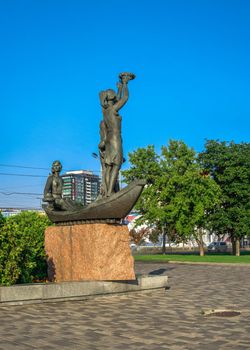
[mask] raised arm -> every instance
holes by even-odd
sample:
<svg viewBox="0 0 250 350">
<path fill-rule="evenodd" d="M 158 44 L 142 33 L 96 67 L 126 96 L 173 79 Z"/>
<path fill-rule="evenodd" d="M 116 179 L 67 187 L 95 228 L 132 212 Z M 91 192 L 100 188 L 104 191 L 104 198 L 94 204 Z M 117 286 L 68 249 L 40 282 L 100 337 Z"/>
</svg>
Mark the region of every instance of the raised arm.
<svg viewBox="0 0 250 350">
<path fill-rule="evenodd" d="M 117 85 L 118 90 L 117 93 L 117 100 L 118 102 L 121 98 L 122 94 L 123 84 L 120 82 L 118 82 Z"/>
<path fill-rule="evenodd" d="M 129 95 L 127 83 L 126 79 L 125 81 L 122 82 L 121 87 L 121 95 L 120 99 L 117 100 L 119 101 L 114 104 L 114 109 L 117 111 L 119 111 L 125 104 L 128 101 Z M 119 87 L 118 90 L 119 92 Z"/>
</svg>

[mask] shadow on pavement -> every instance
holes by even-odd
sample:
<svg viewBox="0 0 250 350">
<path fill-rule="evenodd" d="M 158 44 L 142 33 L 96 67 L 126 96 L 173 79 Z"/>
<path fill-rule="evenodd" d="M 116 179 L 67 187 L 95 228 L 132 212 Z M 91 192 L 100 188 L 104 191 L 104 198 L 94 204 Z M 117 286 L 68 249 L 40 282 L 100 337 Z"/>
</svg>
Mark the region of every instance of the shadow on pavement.
<svg viewBox="0 0 250 350">
<path fill-rule="evenodd" d="M 149 271 L 149 275 L 161 275 L 165 272 L 169 270 L 175 269 L 174 268 L 174 267 L 172 268 L 167 268 L 169 269 L 163 268 L 159 268 L 161 269 L 154 270 L 150 272 Z"/>
</svg>

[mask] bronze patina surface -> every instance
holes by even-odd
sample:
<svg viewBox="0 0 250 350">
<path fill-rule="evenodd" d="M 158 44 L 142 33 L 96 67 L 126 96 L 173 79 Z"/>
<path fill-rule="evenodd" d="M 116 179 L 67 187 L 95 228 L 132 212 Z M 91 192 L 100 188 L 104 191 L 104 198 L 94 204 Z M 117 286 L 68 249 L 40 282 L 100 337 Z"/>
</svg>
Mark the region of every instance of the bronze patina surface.
<svg viewBox="0 0 250 350">
<path fill-rule="evenodd" d="M 60 174 L 62 167 L 60 161 L 53 162 L 52 169 L 52 173 L 48 178 L 45 187 L 43 201 L 48 204 L 42 206 L 48 216 L 53 222 L 61 225 L 74 224 L 81 224 L 85 222 L 92 223 L 118 223 L 131 211 L 139 197 L 146 183 L 144 180 L 138 180 L 131 183 L 126 187 L 121 190 L 119 189 L 118 178 L 121 166 L 124 161 L 123 154 L 121 130 L 121 123 L 122 119 L 118 112 L 125 104 L 128 100 L 129 95 L 128 90 L 128 82 L 136 77 L 134 74 L 125 72 L 119 75 L 119 81 L 117 84 L 117 93 L 111 89 L 104 90 L 99 93 L 102 108 L 103 118 L 100 124 L 100 142 L 98 146 L 102 170 L 102 179 L 100 195 L 94 203 L 84 206 L 74 201 L 63 198 L 62 190 L 63 188 L 63 180 Z"/>
</svg>

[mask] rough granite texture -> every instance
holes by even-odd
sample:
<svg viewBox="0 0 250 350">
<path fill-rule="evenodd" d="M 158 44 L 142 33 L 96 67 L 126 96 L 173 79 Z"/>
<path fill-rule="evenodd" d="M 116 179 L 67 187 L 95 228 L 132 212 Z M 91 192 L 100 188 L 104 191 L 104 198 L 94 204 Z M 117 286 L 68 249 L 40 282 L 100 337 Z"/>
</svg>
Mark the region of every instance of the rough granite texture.
<svg viewBox="0 0 250 350">
<path fill-rule="evenodd" d="M 131 254 L 129 243 L 129 234 L 127 226 L 104 224 L 82 224 L 84 225 L 58 226 L 48 227 L 45 232 L 45 248 L 48 259 L 48 266 L 49 280 L 61 282 L 66 281 L 97 280 L 135 280 L 134 265 L 134 260 Z"/>
</svg>

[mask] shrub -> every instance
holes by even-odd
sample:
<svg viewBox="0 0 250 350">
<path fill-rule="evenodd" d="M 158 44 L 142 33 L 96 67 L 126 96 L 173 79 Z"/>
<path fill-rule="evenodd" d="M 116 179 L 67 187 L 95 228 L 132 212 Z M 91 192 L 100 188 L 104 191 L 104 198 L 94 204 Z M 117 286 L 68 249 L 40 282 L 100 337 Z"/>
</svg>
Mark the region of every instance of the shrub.
<svg viewBox="0 0 250 350">
<path fill-rule="evenodd" d="M 4 217 L 0 211 L 0 230 L 1 228 L 4 224 L 6 219 Z"/>
<path fill-rule="evenodd" d="M 36 279 L 40 280 L 46 278 L 47 274 L 46 254 L 44 248 L 44 231 L 51 223 L 46 216 L 41 215 L 35 212 L 23 212 L 20 214 L 9 218 L 4 221 L 2 227 L 0 227 L 0 284 L 5 285 L 9 285 L 17 283 L 29 283 Z"/>
</svg>

